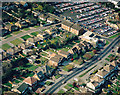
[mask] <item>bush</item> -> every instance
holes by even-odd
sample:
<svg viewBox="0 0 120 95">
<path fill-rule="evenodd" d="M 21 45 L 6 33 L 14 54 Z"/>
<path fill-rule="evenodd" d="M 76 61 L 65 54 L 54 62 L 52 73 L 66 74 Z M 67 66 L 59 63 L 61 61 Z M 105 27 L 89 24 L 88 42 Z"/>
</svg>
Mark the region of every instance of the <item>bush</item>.
<svg viewBox="0 0 120 95">
<path fill-rule="evenodd" d="M 73 87 L 73 85 L 69 83 L 67 84 L 69 87 Z"/>
<path fill-rule="evenodd" d="M 79 91 L 79 88 L 75 87 L 73 88 L 78 91 Z"/>
</svg>

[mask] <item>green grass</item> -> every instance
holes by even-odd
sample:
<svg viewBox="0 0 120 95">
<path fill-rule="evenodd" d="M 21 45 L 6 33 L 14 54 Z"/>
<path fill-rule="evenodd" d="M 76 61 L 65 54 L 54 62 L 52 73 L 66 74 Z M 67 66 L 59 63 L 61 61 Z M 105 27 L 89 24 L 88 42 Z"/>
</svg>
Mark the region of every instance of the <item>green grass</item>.
<svg viewBox="0 0 120 95">
<path fill-rule="evenodd" d="M 45 29 L 41 30 L 43 31 L 47 30 Z"/>
<path fill-rule="evenodd" d="M 51 82 L 49 81 L 45 82 L 45 84 L 49 86 L 50 84 L 51 86 Z"/>
<path fill-rule="evenodd" d="M 12 81 L 16 83 L 18 83 L 22 81 L 16 80 Z"/>
<path fill-rule="evenodd" d="M 110 59 L 106 58 L 105 59 L 105 60 L 110 61 Z"/>
<path fill-rule="evenodd" d="M 109 43 L 108 39 L 107 41 L 106 39 L 106 45 L 110 44 Z"/>
<path fill-rule="evenodd" d="M 61 77 L 61 75 L 56 75 L 55 78 L 57 79 Z"/>
<path fill-rule="evenodd" d="M 69 86 L 67 85 L 63 87 L 68 90 L 69 88 Z"/>
<path fill-rule="evenodd" d="M 120 33 L 118 33 L 110 37 L 108 37 L 112 39 L 118 37 L 120 34 Z"/>
<path fill-rule="evenodd" d="M 52 52 L 57 54 L 57 52 L 50 49 L 45 50 L 48 52 Z"/>
<path fill-rule="evenodd" d="M 6 35 L 4 39 L 6 39 L 12 36 L 13 35 L 8 34 L 10 35 Z"/>
<path fill-rule="evenodd" d="M 33 71 L 38 67 L 33 65 L 34 64 L 27 63 L 26 66 L 22 67 L 25 69 L 28 69 L 29 71 Z"/>
<path fill-rule="evenodd" d="M 62 90 L 59 90 L 58 93 L 66 93 Z"/>
<path fill-rule="evenodd" d="M 9 42 L 16 46 L 17 45 L 18 45 L 23 42 L 21 40 L 17 38 L 17 39 L 14 40 Z"/>
<path fill-rule="evenodd" d="M 24 79 L 20 77 L 21 78 L 17 78 L 22 81 L 24 80 Z"/>
<path fill-rule="evenodd" d="M 75 87 L 73 88 L 78 91 L 79 91 L 79 88 Z"/>
<path fill-rule="evenodd" d="M 27 31 L 31 29 L 28 28 L 24 28 L 23 30 Z"/>
<path fill-rule="evenodd" d="M 69 83 L 67 84 L 69 87 L 73 87 L 73 85 Z"/>
<path fill-rule="evenodd" d="M 22 32 L 23 31 L 16 31 L 12 33 L 12 34 L 16 35 Z"/>
<path fill-rule="evenodd" d="M 12 47 L 10 45 L 6 43 L 7 44 L 3 44 L 2 47 L 3 50 L 6 50 Z"/>
<path fill-rule="evenodd" d="M 36 36 L 39 34 L 39 31 L 38 31 L 31 33 L 31 35 Z"/>
<path fill-rule="evenodd" d="M 8 82 L 8 83 L 3 84 L 10 87 L 12 87 L 12 84 Z"/>
<path fill-rule="evenodd" d="M 82 77 L 90 71 L 98 65 L 95 65 L 95 66 L 91 68 L 87 71 L 79 76 L 80 77 Z"/>
<path fill-rule="evenodd" d="M 27 40 L 28 38 L 32 38 L 30 37 L 32 36 L 26 35 L 20 38 L 23 38 L 21 39 Z"/>
<path fill-rule="evenodd" d="M 48 57 L 48 54 L 44 52 L 39 53 L 44 56 Z"/>
<path fill-rule="evenodd" d="M 110 58 L 112 56 L 116 56 L 112 54 L 111 53 L 108 57 Z"/>
<path fill-rule="evenodd" d="M 34 26 L 34 28 L 37 28 L 41 26 L 39 26 Z"/>
</svg>

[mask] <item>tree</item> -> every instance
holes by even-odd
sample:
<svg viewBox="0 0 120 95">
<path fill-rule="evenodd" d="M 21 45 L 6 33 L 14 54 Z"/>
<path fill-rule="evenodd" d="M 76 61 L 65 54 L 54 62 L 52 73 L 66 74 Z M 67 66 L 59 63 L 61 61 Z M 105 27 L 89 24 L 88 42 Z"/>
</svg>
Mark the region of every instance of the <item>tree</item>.
<svg viewBox="0 0 120 95">
<path fill-rule="evenodd" d="M 77 53 L 76 52 L 73 56 L 73 59 L 78 59 L 79 57 Z"/>
<path fill-rule="evenodd" d="M 40 4 L 37 8 L 38 11 L 43 11 L 43 8 Z"/>
</svg>

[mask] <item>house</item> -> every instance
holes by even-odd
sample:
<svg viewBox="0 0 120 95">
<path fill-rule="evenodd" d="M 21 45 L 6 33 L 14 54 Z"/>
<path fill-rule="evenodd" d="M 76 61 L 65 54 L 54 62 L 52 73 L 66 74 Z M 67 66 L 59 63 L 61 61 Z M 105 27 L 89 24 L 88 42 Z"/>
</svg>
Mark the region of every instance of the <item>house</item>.
<svg viewBox="0 0 120 95">
<path fill-rule="evenodd" d="M 14 24 L 20 28 L 24 28 L 28 27 L 28 23 L 24 20 L 20 20 Z"/>
<path fill-rule="evenodd" d="M 34 39 L 34 42 L 37 42 L 41 40 L 39 39 L 41 38 L 37 37 L 32 38 Z"/>
<path fill-rule="evenodd" d="M 99 83 L 95 81 L 91 82 L 88 82 L 86 86 L 89 88 L 90 88 L 94 90 L 96 90 L 99 86 L 98 85 Z"/>
<path fill-rule="evenodd" d="M 71 26 L 70 32 L 72 32 L 74 34 L 78 35 L 82 35 L 84 33 L 84 29 L 79 26 L 78 24 L 75 24 Z"/>
<path fill-rule="evenodd" d="M 9 30 L 10 32 L 15 31 L 19 29 L 16 25 L 12 24 L 7 24 L 6 26 L 5 24 L 5 29 Z"/>
<path fill-rule="evenodd" d="M 53 35 L 57 33 L 58 31 L 58 30 L 54 28 L 55 29 L 51 28 L 46 30 L 45 30 L 49 35 Z"/>
<path fill-rule="evenodd" d="M 38 71 L 40 72 L 35 72 L 34 76 L 32 76 L 38 80 L 38 81 L 42 81 L 45 77 L 45 76 L 42 71 Z"/>
<path fill-rule="evenodd" d="M 29 86 L 34 88 L 37 84 L 37 79 L 33 77 L 28 77 L 24 79 L 23 82 L 24 82 L 29 85 Z"/>
<path fill-rule="evenodd" d="M 74 24 L 68 21 L 62 21 L 61 28 L 66 29 L 64 30 L 70 31 L 71 27 L 71 26 Z"/>
<path fill-rule="evenodd" d="M 6 51 L 8 54 L 13 55 L 14 54 L 14 50 L 11 48 L 10 48 L 7 50 Z"/>
<path fill-rule="evenodd" d="M 3 51 L 2 54 L 2 59 L 6 58 L 7 56 L 7 52 Z"/>
<path fill-rule="evenodd" d="M 50 36 L 47 32 L 43 31 L 41 32 L 39 32 L 41 33 L 36 36 L 39 37 L 43 40 L 44 39 L 46 39 L 50 37 Z"/>
<path fill-rule="evenodd" d="M 114 70 L 114 66 L 112 65 L 107 65 L 103 67 L 103 69 L 109 72 L 113 72 Z"/>
<path fill-rule="evenodd" d="M 37 17 L 39 17 L 39 19 L 46 21 L 48 17 L 48 15 L 46 14 L 41 14 Z"/>
<path fill-rule="evenodd" d="M 18 53 L 22 50 L 20 49 L 19 48 L 15 46 L 14 48 L 13 46 L 14 53 Z"/>
<path fill-rule="evenodd" d="M 28 18 L 28 20 L 26 20 L 27 24 L 28 22 L 30 26 L 38 25 L 37 24 L 37 19 L 33 18 Z"/>
<path fill-rule="evenodd" d="M 17 92 L 19 94 L 24 95 L 28 95 L 26 94 L 30 91 L 29 86 L 28 84 L 24 83 L 23 83 L 18 87 L 16 87 L 11 90 L 12 91 Z"/>
<path fill-rule="evenodd" d="M 29 49 L 26 49 L 22 50 L 23 54 L 28 55 L 32 55 L 33 54 L 33 50 Z"/>
<path fill-rule="evenodd" d="M 48 17 L 47 20 L 48 23 L 54 23 L 55 22 L 55 18 L 53 17 Z"/>
<path fill-rule="evenodd" d="M 20 43 L 18 46 L 18 48 L 23 49 L 27 48 L 26 47 L 24 43 Z"/>
<path fill-rule="evenodd" d="M 71 54 L 68 52 L 61 50 L 60 51 L 59 49 L 58 54 L 68 59 L 71 57 Z"/>
<path fill-rule="evenodd" d="M 98 70 L 98 72 L 94 75 L 96 75 L 102 78 L 106 78 L 108 76 L 108 72 L 106 70 L 102 69 L 103 70 Z"/>
<path fill-rule="evenodd" d="M 116 61 L 112 61 L 110 64 L 115 67 L 118 66 L 118 65 Z"/>
<path fill-rule="evenodd" d="M 29 38 L 25 41 L 28 42 L 29 44 L 36 45 L 34 43 L 34 39 L 33 38 Z"/>
<path fill-rule="evenodd" d="M 54 57 L 50 58 L 49 63 L 48 62 L 49 66 L 53 66 L 57 67 L 57 66 L 61 65 L 61 63 L 65 60 L 63 56 L 59 55 L 56 54 Z"/>
</svg>

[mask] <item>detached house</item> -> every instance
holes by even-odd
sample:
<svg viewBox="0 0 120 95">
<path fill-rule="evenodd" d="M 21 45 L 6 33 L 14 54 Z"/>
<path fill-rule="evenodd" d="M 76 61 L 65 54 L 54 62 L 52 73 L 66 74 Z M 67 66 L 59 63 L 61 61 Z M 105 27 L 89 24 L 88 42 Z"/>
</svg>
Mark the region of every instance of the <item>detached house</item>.
<svg viewBox="0 0 120 95">
<path fill-rule="evenodd" d="M 99 84 L 98 86 L 99 83 L 95 81 L 87 83 L 87 87 L 92 88 L 90 89 L 97 90 L 95 89 L 99 88 Z"/>
<path fill-rule="evenodd" d="M 58 54 L 68 59 L 71 57 L 71 54 L 68 52 L 61 50 L 57 52 L 59 53 Z"/>
<path fill-rule="evenodd" d="M 46 21 L 48 17 L 48 15 L 46 14 L 41 14 L 37 17 L 39 17 L 39 19 Z"/>
<path fill-rule="evenodd" d="M 30 87 L 34 88 L 37 84 L 37 79 L 33 77 L 29 77 L 25 78 L 23 82 L 24 82 L 30 86 Z"/>
<path fill-rule="evenodd" d="M 28 22 L 30 26 L 33 26 L 37 24 L 37 20 L 34 18 L 30 18 L 27 20 L 25 21 Z"/>
<path fill-rule="evenodd" d="M 84 33 L 84 29 L 79 26 L 78 24 L 75 24 L 71 26 L 70 32 L 72 32 L 74 34 L 78 35 L 82 35 Z"/>
<path fill-rule="evenodd" d="M 49 63 L 47 63 L 51 66 L 53 66 L 57 67 L 58 66 L 63 64 L 61 64 L 65 59 L 63 56 L 59 55 L 56 54 L 54 57 L 50 58 Z"/>
<path fill-rule="evenodd" d="M 105 65 L 103 69 L 109 72 L 113 72 L 114 70 L 114 66 L 110 65 L 106 65 L 106 67 Z"/>
<path fill-rule="evenodd" d="M 34 76 L 32 76 L 38 80 L 38 81 L 42 81 L 45 77 L 45 76 L 42 71 L 38 71 L 40 72 L 35 72 Z"/>
</svg>

